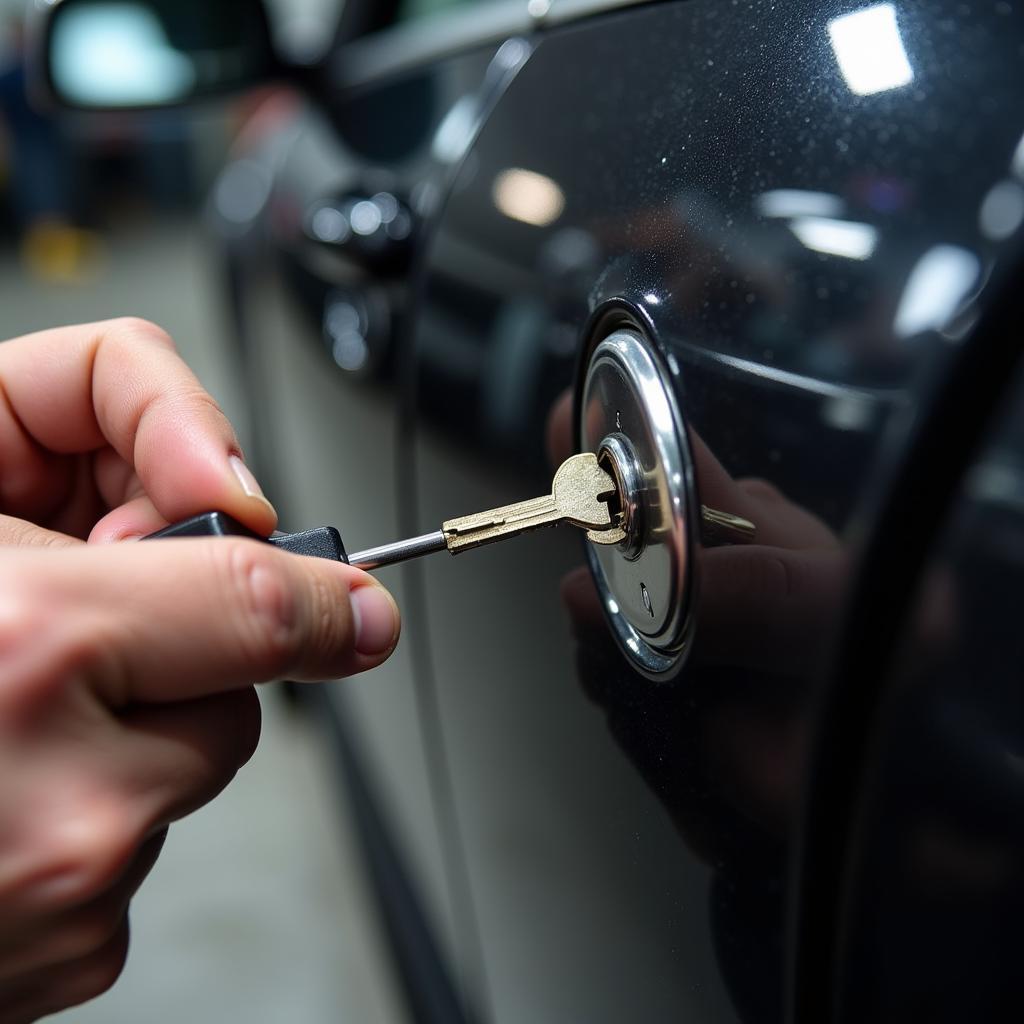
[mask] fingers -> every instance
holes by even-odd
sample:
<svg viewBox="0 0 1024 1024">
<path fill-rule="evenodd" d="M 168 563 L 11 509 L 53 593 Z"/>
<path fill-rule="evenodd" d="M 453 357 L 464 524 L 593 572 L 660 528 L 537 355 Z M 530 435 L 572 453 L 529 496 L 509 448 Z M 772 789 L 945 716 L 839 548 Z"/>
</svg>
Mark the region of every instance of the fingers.
<svg viewBox="0 0 1024 1024">
<path fill-rule="evenodd" d="M 97 521 L 92 522 L 88 540 L 93 543 L 104 543 L 145 537 L 169 525 L 168 520 L 157 510 L 134 469 L 111 449 L 106 449 L 96 455 L 95 466 L 95 481 L 107 507 L 112 510 Z"/>
<path fill-rule="evenodd" d="M 82 541 L 58 532 L 45 529 L 18 518 L 0 515 L 0 546 L 11 547 L 49 547 L 62 548 L 82 545 Z"/>
<path fill-rule="evenodd" d="M 6 472 L 19 481 L 18 490 L 37 497 L 48 488 L 46 452 L 65 454 L 88 452 L 110 445 L 136 473 L 162 516 L 169 522 L 212 508 L 228 512 L 258 533 L 268 534 L 276 524 L 276 515 L 241 459 L 238 442 L 228 421 L 174 350 L 172 342 L 159 328 L 140 320 L 127 319 L 46 331 L 0 344 L 0 381 L 6 401 L 0 402 L 0 439 L 14 439 Z M 67 491 L 45 495 L 57 508 Z"/>
<path fill-rule="evenodd" d="M 162 516 L 147 496 L 140 496 L 119 506 L 99 520 L 92 529 L 88 538 L 90 543 L 106 543 L 143 538 L 169 525 L 168 521 Z"/>
<path fill-rule="evenodd" d="M 101 947 L 74 961 L 38 970 L 10 984 L 0 986 L 0 1024 L 28 1024 L 42 1017 L 96 998 L 111 988 L 122 972 L 127 958 L 130 931 L 127 917 L 123 917 L 116 933 Z"/>
<path fill-rule="evenodd" d="M 131 900 L 154 866 L 167 836 L 164 830 L 143 843 L 122 877 L 104 893 L 82 905 L 56 911 L 34 921 L 22 922 L 17 929 L 7 928 L 0 944 L 0 989 L 37 972 L 78 961 L 103 949 L 121 931 Z"/>
<path fill-rule="evenodd" d="M 573 453 L 572 426 L 573 395 L 570 389 L 566 389 L 553 403 L 549 413 L 546 425 L 546 445 L 549 461 L 553 466 L 558 466 Z"/>
<path fill-rule="evenodd" d="M 259 701 L 253 688 L 175 704 L 132 707 L 120 716 L 123 731 L 112 784 L 134 809 L 138 831 L 144 835 L 187 815 L 215 798 L 254 753 L 260 736 L 261 718 Z"/>
<path fill-rule="evenodd" d="M 3 363 L 0 359 L 0 510 L 19 516 L 28 515 L 40 519 L 46 519 L 66 501 L 73 484 L 73 467 L 65 465 L 55 456 L 40 446 L 24 427 L 8 396 L 4 380 Z"/>
<path fill-rule="evenodd" d="M 0 602 L 13 609 L 0 624 L 0 644 L 9 643 L 13 659 L 25 658 L 22 675 L 44 686 L 71 673 L 87 679 L 109 706 L 121 708 L 135 702 L 171 702 L 211 695 L 279 677 L 325 679 L 361 672 L 384 661 L 397 643 L 400 619 L 392 598 L 368 574 L 330 560 L 289 555 L 261 542 L 226 539 L 149 541 L 140 544 L 78 547 L 64 551 L 10 551 L 0 585 Z"/>
<path fill-rule="evenodd" d="M 835 620 L 835 611 L 846 590 L 848 567 L 846 555 L 841 549 L 798 551 L 754 545 L 708 549 L 701 552 L 699 622 L 695 651 L 703 662 L 747 667 L 767 671 L 802 674 L 813 670 L 830 640 L 830 626 Z"/>
<path fill-rule="evenodd" d="M 100 495 L 108 508 L 115 508 L 145 494 L 145 489 L 137 474 L 133 465 L 125 460 L 112 448 L 104 448 L 96 453 L 93 467 L 94 481 Z"/>
</svg>

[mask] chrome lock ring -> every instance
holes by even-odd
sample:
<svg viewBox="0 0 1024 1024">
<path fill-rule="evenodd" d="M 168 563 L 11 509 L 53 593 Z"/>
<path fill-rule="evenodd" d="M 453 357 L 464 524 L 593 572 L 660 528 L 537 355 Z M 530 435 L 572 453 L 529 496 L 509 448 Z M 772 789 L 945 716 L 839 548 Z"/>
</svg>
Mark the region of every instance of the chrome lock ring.
<svg viewBox="0 0 1024 1024">
<path fill-rule="evenodd" d="M 633 326 L 620 326 L 595 344 L 584 367 L 576 414 L 581 450 L 597 452 L 620 486 L 623 535 L 588 546 L 588 557 L 609 623 L 629 660 L 647 677 L 664 680 L 672 677 L 684 662 L 693 628 L 694 557 L 700 521 L 689 442 L 668 371 L 647 339 Z"/>
</svg>

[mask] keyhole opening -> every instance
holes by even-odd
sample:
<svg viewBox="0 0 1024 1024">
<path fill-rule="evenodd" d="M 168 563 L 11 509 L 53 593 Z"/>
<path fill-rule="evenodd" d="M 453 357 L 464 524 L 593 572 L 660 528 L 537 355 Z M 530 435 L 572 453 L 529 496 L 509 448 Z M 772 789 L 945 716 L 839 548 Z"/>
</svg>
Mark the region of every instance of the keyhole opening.
<svg viewBox="0 0 1024 1024">
<path fill-rule="evenodd" d="M 643 477 L 632 444 L 623 435 L 611 434 L 603 440 L 598 453 L 598 463 L 614 480 L 617 492 L 608 503 L 613 516 L 624 532 L 624 538 L 618 546 L 628 560 L 635 560 L 641 553 L 644 546 Z"/>
</svg>

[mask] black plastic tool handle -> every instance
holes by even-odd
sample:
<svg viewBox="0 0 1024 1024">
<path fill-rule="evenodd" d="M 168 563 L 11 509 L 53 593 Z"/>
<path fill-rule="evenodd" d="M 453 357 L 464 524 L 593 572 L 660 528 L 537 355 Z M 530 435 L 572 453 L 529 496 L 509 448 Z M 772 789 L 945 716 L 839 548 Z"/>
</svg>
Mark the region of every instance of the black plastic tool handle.
<svg viewBox="0 0 1024 1024">
<path fill-rule="evenodd" d="M 299 533 L 289 534 L 279 533 L 267 538 L 261 537 L 224 512 L 208 512 L 174 524 L 150 535 L 146 539 L 217 536 L 239 536 L 268 542 L 276 547 L 295 554 L 330 559 L 345 563 L 349 562 L 340 534 L 335 527 L 321 527 Z"/>
</svg>

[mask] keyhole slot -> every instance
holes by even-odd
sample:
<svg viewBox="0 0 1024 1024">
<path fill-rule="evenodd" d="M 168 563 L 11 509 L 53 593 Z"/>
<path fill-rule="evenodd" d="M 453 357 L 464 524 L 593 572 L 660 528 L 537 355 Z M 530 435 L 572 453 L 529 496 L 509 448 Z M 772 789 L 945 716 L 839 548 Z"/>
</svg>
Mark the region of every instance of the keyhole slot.
<svg viewBox="0 0 1024 1024">
<path fill-rule="evenodd" d="M 609 504 L 613 515 L 617 517 L 625 535 L 618 547 L 629 560 L 635 560 L 642 553 L 645 543 L 644 527 L 645 523 L 643 485 L 643 475 L 632 444 L 625 435 L 614 433 L 604 438 L 598 450 L 598 463 L 615 480 L 616 494 Z"/>
</svg>

